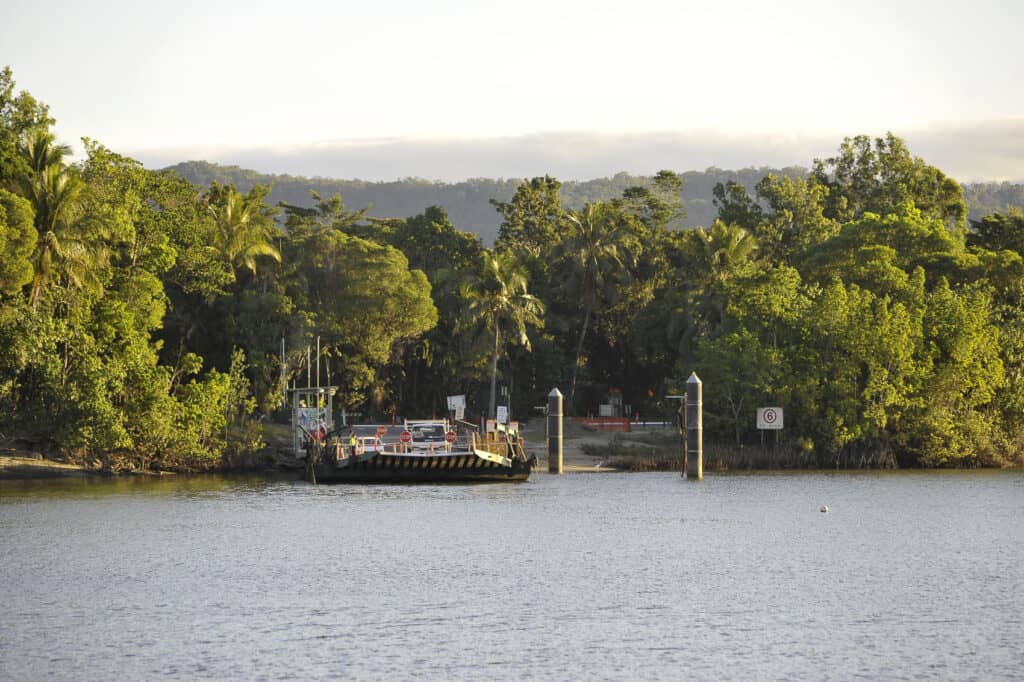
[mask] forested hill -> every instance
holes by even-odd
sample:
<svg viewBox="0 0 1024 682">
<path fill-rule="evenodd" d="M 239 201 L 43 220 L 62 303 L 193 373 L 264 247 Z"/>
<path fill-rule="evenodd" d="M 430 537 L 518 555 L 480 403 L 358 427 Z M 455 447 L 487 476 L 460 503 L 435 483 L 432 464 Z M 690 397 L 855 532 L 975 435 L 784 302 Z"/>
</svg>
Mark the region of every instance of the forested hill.
<svg viewBox="0 0 1024 682">
<path fill-rule="evenodd" d="M 509 202 L 523 179 L 499 179 L 477 178 L 455 183 L 437 182 L 414 178 L 385 182 L 374 182 L 266 174 L 233 166 L 227 166 L 198 161 L 189 161 L 167 168 L 199 187 L 208 187 L 212 181 L 234 184 L 239 191 L 246 192 L 256 184 L 273 185 L 267 202 L 275 204 L 280 200 L 293 205 L 312 206 L 310 190 L 314 190 L 326 199 L 340 192 L 348 209 L 357 209 L 372 205 L 369 214 L 374 216 L 406 218 L 422 213 L 428 206 L 437 205 L 447 212 L 453 225 L 462 230 L 479 234 L 485 244 L 491 244 L 496 239 L 501 216 L 490 203 L 491 199 Z M 774 169 L 766 168 L 751 168 L 735 171 L 710 168 L 705 171 L 691 171 L 681 174 L 684 181 L 682 196 L 686 216 L 683 226 L 711 225 L 716 214 L 712 193 L 715 183 L 738 182 L 753 190 L 754 185 L 768 173 L 802 176 L 807 172 L 801 168 Z M 562 204 L 568 208 L 581 208 L 585 203 L 621 197 L 625 188 L 650 185 L 650 178 L 618 173 L 612 177 L 580 181 L 564 181 L 561 188 Z"/>
<path fill-rule="evenodd" d="M 205 188 L 214 180 L 224 184 L 234 184 L 239 191 L 246 192 L 256 184 L 272 185 L 268 203 L 284 202 L 295 205 L 312 206 L 310 190 L 314 190 L 326 199 L 340 192 L 348 208 L 357 209 L 372 205 L 370 216 L 407 218 L 422 213 L 428 206 L 437 205 L 447 212 L 454 226 L 480 235 L 485 244 L 492 244 L 497 235 L 500 216 L 490 203 L 491 199 L 508 202 L 522 179 L 498 179 L 478 178 L 456 183 L 437 182 L 414 178 L 385 182 L 375 182 L 267 174 L 234 166 L 220 165 L 202 161 L 189 161 L 167 168 L 196 185 Z M 732 171 L 712 167 L 704 171 L 688 171 L 681 174 L 684 182 L 681 198 L 687 215 L 682 226 L 710 226 L 717 213 L 713 200 L 712 190 L 716 183 L 739 182 L 753 195 L 756 183 L 769 173 L 797 177 L 806 176 L 807 170 L 797 167 L 775 169 L 764 167 Z M 648 185 L 651 179 L 618 172 L 614 177 L 579 181 L 564 181 L 561 190 L 563 205 L 569 208 L 581 208 L 585 203 L 619 197 L 627 187 Z M 964 185 L 965 197 L 970 208 L 969 218 L 974 219 L 1015 206 L 1024 208 L 1024 185 L 1005 183 L 973 183 Z"/>
</svg>

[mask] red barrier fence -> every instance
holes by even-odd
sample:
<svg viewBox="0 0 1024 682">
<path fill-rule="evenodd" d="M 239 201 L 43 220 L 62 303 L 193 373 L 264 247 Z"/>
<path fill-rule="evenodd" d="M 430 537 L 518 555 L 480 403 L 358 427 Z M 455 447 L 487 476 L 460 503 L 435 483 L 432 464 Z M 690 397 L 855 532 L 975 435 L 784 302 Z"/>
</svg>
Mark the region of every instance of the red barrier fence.
<svg viewBox="0 0 1024 682">
<path fill-rule="evenodd" d="M 631 432 L 631 421 L 627 418 L 621 417 L 573 417 L 573 422 L 581 425 L 585 428 L 602 432 Z"/>
</svg>

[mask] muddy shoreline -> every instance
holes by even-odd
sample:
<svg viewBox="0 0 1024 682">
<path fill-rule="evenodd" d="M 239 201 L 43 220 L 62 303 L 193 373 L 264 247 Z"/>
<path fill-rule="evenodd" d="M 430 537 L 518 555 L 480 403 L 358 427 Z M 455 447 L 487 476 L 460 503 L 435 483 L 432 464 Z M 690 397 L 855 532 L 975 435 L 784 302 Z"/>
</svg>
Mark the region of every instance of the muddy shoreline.
<svg viewBox="0 0 1024 682">
<path fill-rule="evenodd" d="M 61 478 L 95 476 L 109 476 L 102 471 L 82 466 L 69 464 L 46 459 L 39 453 L 22 452 L 0 454 L 0 480 L 55 479 Z"/>
</svg>

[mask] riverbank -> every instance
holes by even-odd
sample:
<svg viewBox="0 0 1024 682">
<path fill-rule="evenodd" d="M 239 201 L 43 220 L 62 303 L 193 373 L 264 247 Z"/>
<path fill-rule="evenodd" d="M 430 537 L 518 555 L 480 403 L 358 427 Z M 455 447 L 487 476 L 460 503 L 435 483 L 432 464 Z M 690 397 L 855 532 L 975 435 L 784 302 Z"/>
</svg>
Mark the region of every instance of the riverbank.
<svg viewBox="0 0 1024 682">
<path fill-rule="evenodd" d="M 6 451 L 0 455 L 0 480 L 27 480 L 127 476 L 173 476 L 176 472 L 149 470 L 128 470 L 113 472 L 97 467 L 78 465 L 44 458 L 40 453 L 24 451 Z"/>
<path fill-rule="evenodd" d="M 114 476 L 141 472 L 110 472 L 98 467 L 71 464 L 45 458 L 43 454 L 31 450 L 8 449 L 0 451 L 0 480 L 48 479 L 95 476 Z M 611 441 L 612 434 L 592 432 L 570 422 L 566 422 L 563 437 L 563 471 L 568 472 L 611 472 L 621 469 L 607 465 L 602 457 L 588 454 L 588 450 L 605 446 Z M 288 455 L 291 445 L 290 435 L 283 425 L 266 425 L 264 431 L 265 447 L 250 460 L 239 464 L 237 470 L 252 473 L 278 473 L 295 469 L 301 462 L 292 461 Z M 538 471 L 547 471 L 546 441 L 543 420 L 534 420 L 523 429 L 524 444 L 528 453 L 538 457 Z M 168 472 L 145 472 L 156 475 Z"/>
<path fill-rule="evenodd" d="M 0 480 L 16 480 L 79 477 L 103 475 L 102 471 L 82 466 L 64 463 L 46 459 L 39 453 L 23 451 L 8 451 L 0 455 Z"/>
<path fill-rule="evenodd" d="M 603 433 L 566 420 L 563 429 L 563 469 L 568 472 L 579 471 L 683 471 L 685 462 L 684 450 L 675 425 L 637 425 L 628 433 Z M 814 453 L 799 448 L 797 444 L 776 445 L 768 437 L 763 445 L 739 445 L 705 440 L 703 448 L 703 467 L 706 472 L 803 470 L 867 470 L 932 468 L 937 469 L 1014 469 L 1024 467 L 1024 454 L 1018 454 L 1015 459 L 999 463 L 967 459 L 954 459 L 944 465 L 924 467 L 898 462 L 894 452 L 889 450 L 860 454 L 847 454 L 833 458 L 823 458 Z M 537 456 L 539 470 L 547 471 L 547 446 L 543 420 L 535 420 L 523 428 L 522 433 L 528 452 Z"/>
<path fill-rule="evenodd" d="M 592 472 L 596 473 L 628 470 L 628 467 L 620 466 L 614 458 L 606 456 L 601 448 L 607 448 L 617 435 L 628 437 L 632 434 L 620 434 L 604 433 L 587 429 L 567 418 L 563 425 L 563 471 L 571 473 L 580 472 Z M 521 432 L 527 454 L 537 456 L 538 470 L 546 472 L 548 468 L 547 445 L 544 419 L 536 419 L 523 425 Z"/>
<path fill-rule="evenodd" d="M 563 471 L 567 473 L 602 473 L 620 471 L 683 471 L 683 451 L 675 428 L 671 426 L 641 426 L 628 433 L 603 433 L 566 420 L 563 429 Z M 896 468 L 893 462 L 869 461 L 838 463 L 834 466 L 822 466 L 810 458 L 788 450 L 756 447 L 734 447 L 706 443 L 704 449 L 704 470 L 710 472 L 804 469 L 811 470 Z M 8 448 L 0 450 L 0 480 L 47 479 L 94 476 L 140 475 L 167 475 L 175 472 L 126 470 L 114 472 L 97 466 L 77 465 L 46 458 L 37 451 Z M 290 456 L 291 441 L 287 426 L 268 423 L 264 428 L 265 447 L 260 451 L 226 464 L 215 473 L 281 474 L 300 471 L 302 462 Z M 524 425 L 521 432 L 527 454 L 537 456 L 536 473 L 548 472 L 547 447 L 544 419 L 535 419 Z"/>
</svg>

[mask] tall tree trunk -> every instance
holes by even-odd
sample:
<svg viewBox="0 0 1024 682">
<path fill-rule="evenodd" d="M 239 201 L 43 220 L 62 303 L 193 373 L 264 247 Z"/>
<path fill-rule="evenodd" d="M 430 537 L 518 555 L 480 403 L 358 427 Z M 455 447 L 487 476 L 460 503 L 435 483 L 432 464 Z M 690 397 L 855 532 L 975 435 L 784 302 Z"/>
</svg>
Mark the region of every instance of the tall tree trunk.
<svg viewBox="0 0 1024 682">
<path fill-rule="evenodd" d="M 495 338 L 494 349 L 492 359 L 490 391 L 489 418 L 496 419 L 496 378 L 499 349 L 500 329 L 496 320 L 495 322 Z"/>
<path fill-rule="evenodd" d="M 576 349 L 576 355 L 570 390 L 569 405 L 570 416 L 575 414 L 574 400 L 578 374 L 584 341 L 588 329 L 591 312 L 589 306 L 585 311 L 585 316 L 583 324 Z"/>
</svg>

